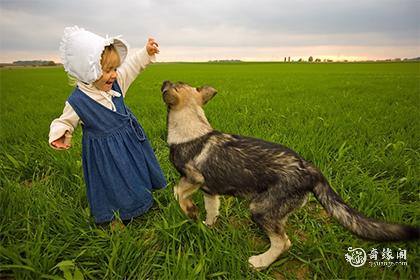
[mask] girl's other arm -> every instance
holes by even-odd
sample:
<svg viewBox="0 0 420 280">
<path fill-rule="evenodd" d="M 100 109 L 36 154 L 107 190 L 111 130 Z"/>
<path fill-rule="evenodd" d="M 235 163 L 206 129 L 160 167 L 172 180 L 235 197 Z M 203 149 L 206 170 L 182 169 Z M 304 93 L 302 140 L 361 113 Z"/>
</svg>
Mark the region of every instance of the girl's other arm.
<svg viewBox="0 0 420 280">
<path fill-rule="evenodd" d="M 72 135 L 80 120 L 80 119 L 76 113 L 68 102 L 66 102 L 62 115 L 58 118 L 52 121 L 50 128 L 49 139 L 49 143 L 52 148 L 61 150 L 62 149 L 66 149 L 70 148 Z"/>
</svg>

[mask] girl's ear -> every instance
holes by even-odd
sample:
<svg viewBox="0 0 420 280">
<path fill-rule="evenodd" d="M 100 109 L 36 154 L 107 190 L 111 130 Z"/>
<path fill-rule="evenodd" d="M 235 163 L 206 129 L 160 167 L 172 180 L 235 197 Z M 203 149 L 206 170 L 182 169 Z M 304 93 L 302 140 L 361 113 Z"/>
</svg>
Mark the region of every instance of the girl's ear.
<svg viewBox="0 0 420 280">
<path fill-rule="evenodd" d="M 205 104 L 217 94 L 217 90 L 212 87 L 208 86 L 201 86 L 203 87 L 199 87 L 195 89 L 201 94 L 202 98 L 202 102 L 203 106 Z"/>
</svg>

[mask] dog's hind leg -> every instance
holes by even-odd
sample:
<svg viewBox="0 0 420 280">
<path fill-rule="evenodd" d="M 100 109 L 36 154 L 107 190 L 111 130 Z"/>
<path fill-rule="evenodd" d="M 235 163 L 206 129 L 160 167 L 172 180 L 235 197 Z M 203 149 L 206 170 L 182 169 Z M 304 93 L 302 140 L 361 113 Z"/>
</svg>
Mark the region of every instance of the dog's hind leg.
<svg viewBox="0 0 420 280">
<path fill-rule="evenodd" d="M 289 249 L 291 245 L 290 241 L 285 233 L 267 232 L 270 240 L 270 248 L 265 252 L 261 254 L 249 257 L 249 263 L 252 268 L 258 270 L 263 269 L 267 267 L 272 263 L 284 252 Z"/>
<path fill-rule="evenodd" d="M 179 204 L 184 213 L 191 218 L 196 219 L 198 215 L 198 210 L 197 206 L 195 206 L 190 197 L 196 191 L 200 188 L 200 185 L 191 183 L 185 177 L 181 177 L 180 181 L 179 182 L 174 188 L 174 193 L 175 197 L 179 202 Z"/>
<path fill-rule="evenodd" d="M 215 222 L 219 214 L 220 200 L 220 199 L 218 195 L 212 195 L 204 193 L 204 200 L 206 212 L 206 217 L 205 224 L 209 226 L 213 225 Z"/>
<path fill-rule="evenodd" d="M 295 209 L 300 207 L 305 198 L 306 197 L 284 198 L 279 198 L 268 194 L 264 194 L 251 202 L 250 206 L 253 220 L 267 233 L 270 240 L 270 248 L 265 252 L 261 254 L 249 257 L 249 263 L 252 268 L 259 270 L 267 267 L 272 263 L 284 252 L 288 250 L 291 245 L 291 243 L 285 231 L 285 224 L 290 213 Z"/>
</svg>

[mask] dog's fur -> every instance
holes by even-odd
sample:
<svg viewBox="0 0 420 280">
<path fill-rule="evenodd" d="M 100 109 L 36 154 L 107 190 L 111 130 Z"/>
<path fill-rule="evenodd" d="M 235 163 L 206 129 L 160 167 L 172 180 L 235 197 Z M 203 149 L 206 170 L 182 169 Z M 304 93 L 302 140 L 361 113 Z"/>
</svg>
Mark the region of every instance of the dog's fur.
<svg viewBox="0 0 420 280">
<path fill-rule="evenodd" d="M 292 150 L 282 145 L 242 136 L 227 134 L 215 130 L 210 126 L 202 107 L 217 93 L 213 87 L 194 88 L 182 82 L 174 83 L 166 80 L 162 86 L 163 99 L 168 109 L 167 122 L 168 136 L 167 140 L 170 148 L 170 160 L 181 175 L 181 179 L 173 190 L 183 211 L 190 217 L 196 217 L 198 210 L 191 200 L 191 195 L 200 188 L 204 193 L 204 201 L 207 214 L 205 223 L 212 226 L 219 213 L 219 195 L 230 195 L 244 197 L 250 200 L 250 208 L 253 220 L 267 233 L 271 243 L 269 250 L 262 254 L 250 257 L 249 262 L 252 267 L 259 269 L 267 267 L 292 245 L 285 232 L 285 225 L 288 215 L 294 210 L 303 206 L 306 201 L 308 193 L 312 192 L 325 209 L 346 228 L 360 237 L 373 240 L 388 241 L 420 238 L 420 229 L 401 225 L 384 223 L 368 219 L 348 206 L 332 189 L 320 171 Z"/>
</svg>

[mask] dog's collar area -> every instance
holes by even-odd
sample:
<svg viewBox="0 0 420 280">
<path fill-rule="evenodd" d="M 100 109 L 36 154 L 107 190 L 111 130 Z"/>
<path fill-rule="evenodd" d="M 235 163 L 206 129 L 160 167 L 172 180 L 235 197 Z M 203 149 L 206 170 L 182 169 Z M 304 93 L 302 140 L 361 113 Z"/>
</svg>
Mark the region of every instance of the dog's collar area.
<svg viewBox="0 0 420 280">
<path fill-rule="evenodd" d="M 222 134 L 222 133 L 216 130 L 213 130 L 203 135 L 187 141 L 181 142 L 167 142 L 167 143 L 169 147 L 173 146 L 182 145 L 187 145 L 191 144 L 195 142 L 204 141 L 204 142 L 206 141 L 211 137 L 215 135 L 219 135 Z"/>
</svg>

